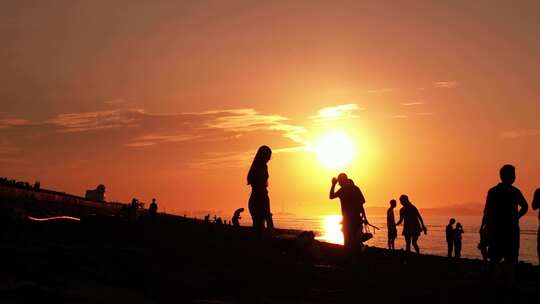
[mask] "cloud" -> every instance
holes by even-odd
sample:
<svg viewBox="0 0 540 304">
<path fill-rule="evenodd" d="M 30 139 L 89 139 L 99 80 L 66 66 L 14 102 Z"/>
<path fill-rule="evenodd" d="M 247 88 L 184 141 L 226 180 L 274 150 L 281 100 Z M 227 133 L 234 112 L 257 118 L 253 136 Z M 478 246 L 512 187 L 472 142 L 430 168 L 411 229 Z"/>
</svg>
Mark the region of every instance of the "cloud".
<svg viewBox="0 0 540 304">
<path fill-rule="evenodd" d="M 409 102 L 407 103 L 401 103 L 402 106 L 406 106 L 406 107 L 419 105 L 423 105 L 425 103 L 423 102 Z"/>
<path fill-rule="evenodd" d="M 246 151 L 242 152 L 209 152 L 203 153 L 202 157 L 201 157 L 188 163 L 189 167 L 199 169 L 211 169 L 227 167 L 231 168 L 234 167 L 240 167 L 244 166 L 249 163 L 249 162 L 253 156 L 253 151 Z"/>
<path fill-rule="evenodd" d="M 5 119 L 0 119 L 0 129 L 5 129 L 9 128 L 14 127 L 29 125 L 30 123 L 30 121 L 24 119 L 14 118 L 3 118 Z"/>
<path fill-rule="evenodd" d="M 113 106 L 123 105 L 128 103 L 125 99 L 119 98 L 115 98 L 117 99 L 112 99 L 104 101 L 103 103 L 109 105 L 115 105 Z"/>
<path fill-rule="evenodd" d="M 218 117 L 213 120 L 208 122 L 207 125 L 212 128 L 224 129 L 237 132 L 254 131 L 268 128 L 270 126 L 280 124 L 288 119 L 279 115 L 266 115 L 260 114 L 253 109 L 238 109 L 234 110 L 213 111 L 198 113 L 202 116 L 210 114 L 218 114 Z"/>
<path fill-rule="evenodd" d="M 200 136 L 195 135 L 183 134 L 148 134 L 140 136 L 131 139 L 130 142 L 126 146 L 135 148 L 152 146 L 165 143 L 171 143 L 187 141 L 199 138 Z"/>
<path fill-rule="evenodd" d="M 392 118 L 397 119 L 401 119 L 408 118 L 408 115 L 398 114 L 400 115 L 393 115 Z"/>
<path fill-rule="evenodd" d="M 355 118 L 359 117 L 355 113 L 363 109 L 356 104 L 345 104 L 336 106 L 321 108 L 316 115 L 309 118 L 319 121 L 330 121 L 344 119 Z"/>
<path fill-rule="evenodd" d="M 199 158 L 193 161 L 189 162 L 189 167 L 193 168 L 204 169 L 211 169 L 227 167 L 231 168 L 236 167 L 240 167 L 245 166 L 250 163 L 254 155 L 254 151 L 248 150 L 250 151 L 232 152 L 209 152 L 203 153 L 202 157 Z M 300 152 L 306 151 L 306 147 L 302 146 L 293 147 L 272 149 L 273 154 L 285 153 Z"/>
<path fill-rule="evenodd" d="M 440 82 L 435 82 L 434 85 L 435 88 L 445 88 L 449 89 L 457 87 L 460 84 L 456 81 L 438 81 Z"/>
<path fill-rule="evenodd" d="M 90 112 L 76 113 L 60 114 L 47 122 L 59 127 L 66 132 L 84 132 L 89 131 L 109 129 L 136 125 L 138 121 L 144 113 L 144 111 L 139 109 L 130 109 L 126 110 L 120 109 L 122 110 L 114 110 Z"/>
<path fill-rule="evenodd" d="M 241 133 L 260 131 L 277 131 L 283 133 L 285 137 L 290 139 L 298 143 L 304 143 L 304 140 L 301 135 L 306 132 L 305 128 L 301 126 L 293 125 L 286 122 L 290 120 L 282 115 L 262 114 L 253 109 L 236 109 L 234 110 L 225 110 L 209 111 L 197 113 L 188 113 L 200 116 L 214 116 L 214 118 L 207 121 L 205 124 L 208 128 L 215 129 L 220 129 L 225 131 Z"/>
<path fill-rule="evenodd" d="M 239 138 L 248 133 L 258 131 L 265 131 L 276 132 L 296 143 L 304 143 L 302 135 L 306 130 L 302 127 L 288 123 L 289 119 L 281 115 L 269 114 L 262 114 L 253 109 L 237 109 L 215 110 L 200 112 L 188 112 L 176 114 L 162 114 L 148 113 L 140 109 L 117 109 L 112 110 L 89 112 L 60 114 L 45 123 L 55 125 L 62 132 L 72 133 L 77 132 L 100 131 L 115 129 L 130 129 L 131 138 L 127 139 L 126 147 L 136 148 L 154 146 L 159 144 L 184 142 L 196 139 L 221 140 L 229 136 Z"/>
<path fill-rule="evenodd" d="M 0 162 L 5 163 L 21 163 L 21 161 L 18 154 L 21 150 L 20 148 L 3 139 L 0 139 Z"/>
<path fill-rule="evenodd" d="M 43 158 L 57 160 L 58 151 L 70 151 L 69 156 L 61 162 L 92 158 L 92 154 L 80 143 L 93 142 L 92 150 L 99 155 L 123 155 L 125 149 L 161 148 L 162 155 L 173 156 L 175 161 L 201 167 L 217 164 L 229 166 L 244 165 L 252 156 L 253 151 L 249 150 L 258 142 L 262 140 L 267 144 L 271 144 L 275 153 L 305 151 L 308 144 L 306 137 L 307 129 L 302 125 L 295 123 L 288 117 L 273 113 L 263 113 L 251 108 L 221 109 L 199 112 L 188 112 L 171 114 L 151 113 L 138 109 L 119 109 L 74 113 L 61 113 L 41 122 L 29 122 L 25 120 L 2 120 L 2 125 L 15 126 L 4 132 L 4 140 L 8 140 L 17 146 L 23 147 L 20 151 L 23 158 L 32 159 L 39 154 Z M 341 117 L 354 117 L 353 112 L 359 109 L 357 105 L 342 105 L 332 108 L 320 109 L 320 117 L 328 118 L 327 113 L 334 111 Z M 17 149 L 0 141 L 0 156 L 5 159 L 17 153 Z M 56 143 L 53 148 L 49 149 L 51 143 Z M 178 154 L 180 148 L 182 153 Z"/>
<path fill-rule="evenodd" d="M 501 133 L 501 137 L 509 139 L 513 139 L 525 137 L 535 136 L 539 136 L 540 134 L 540 129 L 519 129 L 521 130 L 516 130 L 506 131 Z"/>
<path fill-rule="evenodd" d="M 388 87 L 387 88 L 377 89 L 368 90 L 367 92 L 370 93 L 374 94 L 378 96 L 380 96 L 387 93 L 393 92 L 396 89 Z"/>
<path fill-rule="evenodd" d="M 4 140 L 1 140 L 0 143 L 0 155 L 13 154 L 19 152 L 20 150 L 19 148 L 15 146 Z"/>
</svg>

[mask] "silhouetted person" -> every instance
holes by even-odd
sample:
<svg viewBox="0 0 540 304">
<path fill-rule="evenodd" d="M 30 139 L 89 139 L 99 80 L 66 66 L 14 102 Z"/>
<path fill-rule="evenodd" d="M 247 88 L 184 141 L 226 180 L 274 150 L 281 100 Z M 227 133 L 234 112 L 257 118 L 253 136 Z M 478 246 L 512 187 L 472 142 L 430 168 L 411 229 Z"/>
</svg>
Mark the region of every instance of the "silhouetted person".
<svg viewBox="0 0 540 304">
<path fill-rule="evenodd" d="M 423 220 L 418 210 L 409 200 L 408 195 L 401 195 L 399 199 L 402 206 L 404 206 L 400 210 L 400 218 L 396 225 L 403 223 L 403 230 L 402 234 L 404 235 L 406 243 L 406 251 L 410 253 L 410 249 L 411 241 L 416 253 L 420 254 L 420 250 L 417 241 L 422 231 L 427 235 L 427 229 L 424 224 Z"/>
<path fill-rule="evenodd" d="M 455 239 L 455 233 L 453 225 L 455 224 L 456 220 L 452 217 L 449 221 L 448 225 L 446 227 L 446 231 L 445 229 L 446 235 L 447 246 L 448 252 L 447 250 L 448 257 L 452 257 L 452 253 L 454 249 Z"/>
<path fill-rule="evenodd" d="M 387 211 L 387 218 L 388 240 L 388 248 L 392 250 L 395 249 L 395 240 L 397 237 L 397 231 L 395 219 L 394 214 L 394 208 L 395 210 L 397 204 L 395 199 L 390 200 L 390 206 Z"/>
<path fill-rule="evenodd" d="M 210 220 L 210 214 L 206 214 L 208 215 L 205 215 L 204 219 L 204 223 L 207 224 L 209 224 Z"/>
<path fill-rule="evenodd" d="M 515 168 L 511 165 L 504 165 L 500 170 L 501 183 L 490 189 L 487 195 L 482 222 L 482 226 L 486 233 L 489 259 L 493 262 L 497 263 L 504 259 L 505 263 L 517 264 L 519 255 L 520 237 L 519 219 L 528 211 L 528 205 L 520 190 L 512 185 L 516 180 Z"/>
<path fill-rule="evenodd" d="M 262 145 L 258 150 L 254 158 L 247 176 L 247 184 L 251 186 L 252 189 L 248 204 L 248 208 L 252 218 L 254 228 L 258 231 L 262 231 L 265 227 L 265 222 L 267 228 L 272 229 L 274 228 L 271 211 L 270 210 L 270 201 L 267 190 L 269 177 L 267 163 L 270 161 L 272 152 L 268 146 Z"/>
<path fill-rule="evenodd" d="M 138 210 L 139 203 L 138 199 L 134 198 L 133 198 L 129 207 L 129 215 L 133 221 L 137 219 L 137 208 Z"/>
<path fill-rule="evenodd" d="M 240 208 L 236 210 L 235 211 L 232 218 L 232 224 L 235 226 L 240 226 L 239 220 L 241 219 L 241 214 L 244 210 L 244 208 Z"/>
<path fill-rule="evenodd" d="M 534 210 L 540 209 L 540 188 L 537 188 L 535 192 L 533 198 L 532 206 L 533 210 Z M 540 225 L 539 227 L 537 237 L 537 252 L 539 260 L 539 264 L 540 262 Z M 538 218 L 540 223 L 540 210 L 539 210 Z"/>
<path fill-rule="evenodd" d="M 158 208 L 155 197 L 154 199 L 153 197 L 152 202 L 149 207 L 148 212 L 151 217 L 156 217 Z"/>
<path fill-rule="evenodd" d="M 365 203 L 365 199 L 360 189 L 349 179 L 345 173 L 340 173 L 337 178 L 333 178 L 329 196 L 330 199 L 340 198 L 342 217 L 342 227 L 344 238 L 344 246 L 351 254 L 356 251 L 356 247 L 361 240 L 357 237 L 361 234 L 362 228 L 362 224 L 367 221 L 363 205 Z M 338 182 L 341 188 L 337 191 L 335 191 L 335 187 Z"/>
<path fill-rule="evenodd" d="M 454 249 L 455 253 L 454 255 L 456 258 L 460 258 L 461 256 L 462 242 L 462 235 L 464 232 L 462 224 L 458 222 L 456 225 L 456 227 L 454 230 Z"/>
<path fill-rule="evenodd" d="M 219 225 L 219 226 L 223 225 L 223 219 L 222 221 L 221 217 L 217 217 L 215 220 L 215 224 Z"/>
</svg>

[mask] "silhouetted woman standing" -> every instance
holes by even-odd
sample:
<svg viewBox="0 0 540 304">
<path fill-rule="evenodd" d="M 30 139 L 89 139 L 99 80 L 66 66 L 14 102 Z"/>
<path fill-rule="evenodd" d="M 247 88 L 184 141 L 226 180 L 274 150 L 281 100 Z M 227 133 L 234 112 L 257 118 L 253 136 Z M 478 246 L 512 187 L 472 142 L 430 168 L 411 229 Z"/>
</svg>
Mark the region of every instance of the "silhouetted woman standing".
<svg viewBox="0 0 540 304">
<path fill-rule="evenodd" d="M 457 258 L 460 258 L 461 256 L 462 242 L 462 235 L 464 232 L 462 224 L 458 222 L 454 231 L 455 234 L 454 239 L 455 244 L 454 245 L 455 254 L 453 255 Z"/>
<path fill-rule="evenodd" d="M 251 186 L 252 190 L 250 195 L 248 207 L 253 221 L 253 226 L 256 230 L 261 231 L 265 228 L 265 222 L 267 228 L 274 229 L 273 224 L 272 215 L 270 211 L 270 202 L 267 189 L 269 176 L 267 164 L 271 157 L 272 151 L 268 146 L 264 145 L 258 148 L 258 150 L 255 156 L 247 176 L 247 184 Z"/>
<path fill-rule="evenodd" d="M 401 195 L 399 199 L 402 206 L 404 206 L 400 210 L 400 218 L 396 225 L 400 225 L 403 221 L 403 230 L 402 234 L 404 235 L 406 242 L 406 251 L 410 253 L 410 249 L 411 241 L 413 245 L 415 250 L 419 255 L 420 251 L 417 241 L 422 231 L 427 235 L 427 229 L 424 224 L 423 220 L 418 210 L 409 200 L 408 195 Z"/>
</svg>

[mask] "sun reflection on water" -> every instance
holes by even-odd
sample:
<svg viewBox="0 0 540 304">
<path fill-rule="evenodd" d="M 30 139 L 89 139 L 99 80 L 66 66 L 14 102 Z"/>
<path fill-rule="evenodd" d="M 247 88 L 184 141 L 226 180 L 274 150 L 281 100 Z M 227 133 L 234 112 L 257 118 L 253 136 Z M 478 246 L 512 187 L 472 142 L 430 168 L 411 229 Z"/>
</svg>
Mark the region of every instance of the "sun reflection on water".
<svg viewBox="0 0 540 304">
<path fill-rule="evenodd" d="M 342 219 L 342 215 L 331 214 L 333 215 L 328 215 L 323 217 L 323 227 L 322 235 L 317 239 L 324 241 L 337 244 L 342 244 L 344 243 L 341 223 Z"/>
</svg>

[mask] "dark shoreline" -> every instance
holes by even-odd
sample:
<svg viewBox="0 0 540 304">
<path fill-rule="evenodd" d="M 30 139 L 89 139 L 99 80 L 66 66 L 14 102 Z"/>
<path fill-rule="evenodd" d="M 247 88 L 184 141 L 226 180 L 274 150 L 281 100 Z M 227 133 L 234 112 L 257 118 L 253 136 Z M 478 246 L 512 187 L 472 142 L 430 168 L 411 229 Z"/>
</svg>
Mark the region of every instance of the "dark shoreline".
<svg viewBox="0 0 540 304">
<path fill-rule="evenodd" d="M 58 303 L 262 303 L 349 303 L 350 298 L 387 303 L 401 301 L 422 303 L 485 302 L 506 297 L 519 298 L 522 303 L 539 303 L 540 267 L 524 264 L 519 267 L 517 289 L 502 289 L 502 282 L 492 280 L 485 272 L 481 260 L 451 260 L 443 257 L 426 255 L 406 255 L 402 252 L 369 247 L 354 265 L 344 262 L 342 246 L 319 242 L 320 255 L 317 260 L 296 241 L 295 236 L 301 231 L 289 230 L 277 230 L 277 237 L 264 236 L 262 240 L 249 228 L 217 225 L 178 216 L 160 214 L 155 220 L 143 214 L 136 222 L 116 216 L 83 216 L 80 222 L 65 220 L 34 222 L 23 218 L 3 220 L 1 250 L 6 258 L 2 258 L 0 285 L 0 303 L 40 303 L 52 301 Z"/>
</svg>

